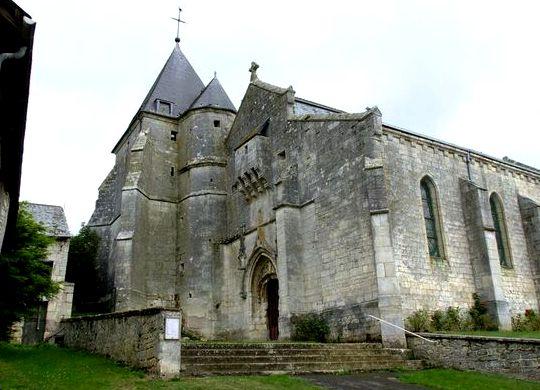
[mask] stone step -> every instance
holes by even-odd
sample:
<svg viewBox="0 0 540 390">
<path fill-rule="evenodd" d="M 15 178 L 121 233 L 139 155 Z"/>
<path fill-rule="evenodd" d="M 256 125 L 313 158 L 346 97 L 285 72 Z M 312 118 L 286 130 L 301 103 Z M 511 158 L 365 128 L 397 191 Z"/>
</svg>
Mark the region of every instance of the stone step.
<svg viewBox="0 0 540 390">
<path fill-rule="evenodd" d="M 221 349 L 199 349 L 195 350 L 189 349 L 182 349 L 182 356 L 190 357 L 205 356 L 244 356 L 248 355 L 257 356 L 278 356 L 282 355 L 293 356 L 312 354 L 328 356 L 369 356 L 373 354 L 384 356 L 393 356 L 395 355 L 406 356 L 408 352 L 407 350 L 392 351 L 382 350 L 373 350 L 345 349 L 339 350 L 317 349 L 283 349 L 279 350 L 263 349 L 235 349 L 231 350 Z"/>
<path fill-rule="evenodd" d="M 401 362 L 405 360 L 399 356 L 389 355 L 378 355 L 374 354 L 368 355 L 354 355 L 330 356 L 318 354 L 306 354 L 302 355 L 284 355 L 262 356 L 245 355 L 223 356 L 182 356 L 182 362 L 186 364 L 209 364 L 226 362 L 235 363 L 256 363 L 293 362 L 328 361 L 336 361 L 347 362 L 351 361 L 376 362 Z"/>
<path fill-rule="evenodd" d="M 194 375 L 221 374 L 228 374 L 241 372 L 246 373 L 268 373 L 285 372 L 294 373 L 317 372 L 361 371 L 365 371 L 406 368 L 412 368 L 408 361 L 396 362 L 377 362 L 351 361 L 346 363 L 339 361 L 316 361 L 314 362 L 306 362 L 268 363 L 227 363 L 182 365 L 183 373 Z"/>
<path fill-rule="evenodd" d="M 196 350 L 197 349 L 225 349 L 229 350 L 238 349 L 258 349 L 262 350 L 267 349 L 279 350 L 284 349 L 327 349 L 331 350 L 335 349 L 339 350 L 344 349 L 383 349 L 382 344 L 372 343 L 294 343 L 290 342 L 276 343 L 252 343 L 202 342 L 186 342 L 182 344 L 182 349 Z"/>
<path fill-rule="evenodd" d="M 244 343 L 192 342 L 182 344 L 182 370 L 185 375 L 208 375 L 294 373 L 325 372 L 362 371 L 405 368 L 414 369 L 421 368 L 422 362 L 408 360 L 411 351 L 404 349 L 391 349 L 383 348 L 381 344 L 355 343 L 330 344 L 312 343 Z"/>
</svg>

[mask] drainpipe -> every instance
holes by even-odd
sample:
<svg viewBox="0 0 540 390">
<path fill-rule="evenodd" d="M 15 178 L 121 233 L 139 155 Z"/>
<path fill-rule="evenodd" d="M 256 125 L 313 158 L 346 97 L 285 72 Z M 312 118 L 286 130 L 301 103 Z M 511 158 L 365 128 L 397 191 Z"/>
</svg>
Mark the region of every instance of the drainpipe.
<svg viewBox="0 0 540 390">
<path fill-rule="evenodd" d="M 26 46 L 22 46 L 17 52 L 13 53 L 0 53 L 0 71 L 3 61 L 9 59 L 19 59 L 23 57 L 26 54 L 27 48 Z"/>
<path fill-rule="evenodd" d="M 472 181 L 471 171 L 470 166 L 471 158 L 471 154 L 470 150 L 467 150 L 466 161 L 467 168 L 468 180 L 471 181 Z"/>
</svg>

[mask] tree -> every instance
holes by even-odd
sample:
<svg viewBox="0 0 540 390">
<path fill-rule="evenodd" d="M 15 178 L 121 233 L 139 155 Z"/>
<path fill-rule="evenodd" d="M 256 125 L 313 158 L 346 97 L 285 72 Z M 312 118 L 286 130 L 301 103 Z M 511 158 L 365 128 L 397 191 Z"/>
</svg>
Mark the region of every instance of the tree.
<svg viewBox="0 0 540 390">
<path fill-rule="evenodd" d="M 96 311 L 95 305 L 96 297 L 96 290 L 98 282 L 96 267 L 96 260 L 100 239 L 97 233 L 87 226 L 83 226 L 77 235 L 72 238 L 70 244 L 66 277 L 67 281 L 75 283 L 74 302 L 74 311 L 79 312 L 91 312 Z"/>
<path fill-rule="evenodd" d="M 51 298 L 60 290 L 60 285 L 51 280 L 51 267 L 44 261 L 48 254 L 48 248 L 55 240 L 46 234 L 46 228 L 34 220 L 31 214 L 26 208 L 25 203 L 21 203 L 19 210 L 13 241 L 7 250 L 0 255 L 0 341 L 8 338 L 12 324 L 19 320 L 33 308 L 43 301 Z"/>
</svg>

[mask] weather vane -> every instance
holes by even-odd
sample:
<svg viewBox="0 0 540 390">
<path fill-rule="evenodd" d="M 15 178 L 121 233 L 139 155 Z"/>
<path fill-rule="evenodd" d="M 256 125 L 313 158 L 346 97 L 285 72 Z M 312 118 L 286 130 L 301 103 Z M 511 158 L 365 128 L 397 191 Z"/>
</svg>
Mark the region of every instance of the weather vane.
<svg viewBox="0 0 540 390">
<path fill-rule="evenodd" d="M 186 23 L 185 21 L 181 20 L 181 14 L 182 10 L 180 7 L 178 13 L 178 18 L 174 18 L 172 17 L 170 18 L 176 21 L 177 21 L 177 34 L 175 40 L 176 43 L 178 43 L 180 42 L 179 33 L 179 29 L 180 23 Z"/>
</svg>

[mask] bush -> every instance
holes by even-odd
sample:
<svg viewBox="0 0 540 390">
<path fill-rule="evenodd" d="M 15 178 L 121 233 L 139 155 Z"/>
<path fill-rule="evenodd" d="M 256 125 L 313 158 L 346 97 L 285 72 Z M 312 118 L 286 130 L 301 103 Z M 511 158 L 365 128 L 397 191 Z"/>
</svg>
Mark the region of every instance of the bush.
<svg viewBox="0 0 540 390">
<path fill-rule="evenodd" d="M 527 309 L 523 315 L 519 314 L 516 316 L 512 317 L 512 329 L 515 331 L 540 331 L 540 317 L 535 311 L 531 309 Z"/>
<path fill-rule="evenodd" d="M 307 314 L 295 315 L 290 319 L 293 326 L 293 330 L 291 338 L 294 341 L 309 341 L 326 342 L 330 331 L 330 329 L 325 319 L 321 315 L 314 313 L 309 313 Z"/>
<path fill-rule="evenodd" d="M 444 312 L 441 310 L 437 310 L 432 313 L 431 318 L 431 326 L 434 331 L 442 331 L 444 326 Z"/>
<path fill-rule="evenodd" d="M 480 301 L 480 297 L 477 293 L 473 293 L 473 306 L 469 310 L 469 314 L 471 318 L 472 326 L 472 330 L 497 330 L 498 326 L 488 313 L 487 307 L 485 302 Z"/>
<path fill-rule="evenodd" d="M 415 332 L 428 332 L 433 331 L 456 332 L 470 330 L 497 330 L 497 325 L 488 313 L 487 307 L 485 302 L 481 302 L 478 294 L 473 294 L 473 305 L 468 311 L 455 307 L 450 306 L 445 310 L 436 310 L 430 314 L 427 310 L 423 309 L 416 311 L 406 319 L 406 326 L 408 330 Z M 514 328 L 526 330 L 533 330 L 536 325 L 540 330 L 540 317 L 533 310 L 528 310 L 525 315 L 518 315 L 512 319 Z"/>
<path fill-rule="evenodd" d="M 407 330 L 414 332 L 427 332 L 431 331 L 431 326 L 430 315 L 428 311 L 424 309 L 416 311 L 410 316 L 406 318 L 406 326 Z"/>
<path fill-rule="evenodd" d="M 437 310 L 432 314 L 431 319 L 431 326 L 433 330 L 438 331 L 461 331 L 467 329 L 468 317 L 463 313 L 459 307 L 453 307 L 449 306 L 445 311 Z"/>
<path fill-rule="evenodd" d="M 462 314 L 459 307 L 448 307 L 444 317 L 443 330 L 448 331 L 457 331 L 464 330 L 465 326 L 466 320 Z"/>
<path fill-rule="evenodd" d="M 77 313 L 90 313 L 100 311 L 96 304 L 98 300 L 97 296 L 99 283 L 96 260 L 99 246 L 100 238 L 96 232 L 87 226 L 83 226 L 77 235 L 71 239 L 68 256 L 66 276 L 66 281 L 75 282 L 75 289 L 73 299 L 73 311 Z"/>
</svg>

